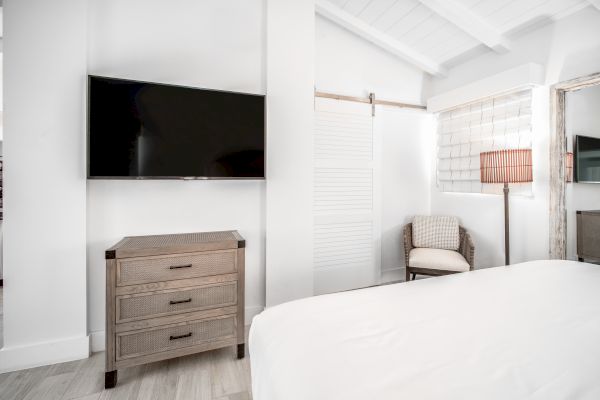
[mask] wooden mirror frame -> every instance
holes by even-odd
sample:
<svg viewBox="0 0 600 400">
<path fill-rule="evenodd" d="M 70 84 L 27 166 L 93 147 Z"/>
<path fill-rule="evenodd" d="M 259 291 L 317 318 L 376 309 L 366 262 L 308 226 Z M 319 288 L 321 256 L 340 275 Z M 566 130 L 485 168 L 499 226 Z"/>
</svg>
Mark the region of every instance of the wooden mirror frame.
<svg viewBox="0 0 600 400">
<path fill-rule="evenodd" d="M 600 72 L 556 84 L 551 87 L 550 97 L 551 117 L 550 170 L 550 222 L 549 226 L 550 240 L 549 247 L 551 259 L 566 259 L 567 243 L 567 219 L 565 199 L 566 182 L 565 175 L 566 154 L 567 150 L 565 114 L 565 105 L 566 93 L 593 86 L 600 85 Z"/>
</svg>

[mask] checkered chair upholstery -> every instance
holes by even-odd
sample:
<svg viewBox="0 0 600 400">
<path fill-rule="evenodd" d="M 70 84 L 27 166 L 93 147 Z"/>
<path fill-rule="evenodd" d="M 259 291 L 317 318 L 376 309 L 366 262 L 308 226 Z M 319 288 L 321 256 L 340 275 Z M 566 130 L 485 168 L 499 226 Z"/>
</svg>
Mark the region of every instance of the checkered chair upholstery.
<svg viewBox="0 0 600 400">
<path fill-rule="evenodd" d="M 412 239 L 414 247 L 419 248 L 429 248 L 449 250 L 458 250 L 459 246 L 459 225 L 457 217 L 445 216 L 416 216 L 413 220 L 413 230 Z"/>
</svg>

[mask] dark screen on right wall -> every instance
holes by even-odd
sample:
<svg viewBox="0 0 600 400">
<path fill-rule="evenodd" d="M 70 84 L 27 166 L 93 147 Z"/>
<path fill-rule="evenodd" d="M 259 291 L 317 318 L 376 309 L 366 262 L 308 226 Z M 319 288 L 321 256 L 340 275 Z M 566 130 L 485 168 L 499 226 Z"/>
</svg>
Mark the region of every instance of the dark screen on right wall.
<svg viewBox="0 0 600 400">
<path fill-rule="evenodd" d="M 600 183 L 600 139 L 598 138 L 582 136 L 576 136 L 576 164 L 575 166 L 576 182 L 595 182 Z"/>
</svg>

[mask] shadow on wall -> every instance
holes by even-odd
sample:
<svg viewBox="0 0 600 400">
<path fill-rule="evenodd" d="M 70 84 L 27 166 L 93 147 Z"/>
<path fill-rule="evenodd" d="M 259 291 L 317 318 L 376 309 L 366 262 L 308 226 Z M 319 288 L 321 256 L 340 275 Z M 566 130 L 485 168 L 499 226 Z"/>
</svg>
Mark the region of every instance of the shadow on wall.
<svg viewBox="0 0 600 400">
<path fill-rule="evenodd" d="M 594 73 L 600 72 L 600 46 L 596 45 L 570 55 L 563 61 L 557 82 L 560 82 Z"/>
<path fill-rule="evenodd" d="M 459 218 L 459 222 L 468 232 L 471 236 L 475 249 L 474 266 L 475 270 L 495 267 L 503 265 L 494 260 L 504 260 L 504 250 L 503 243 L 504 231 L 492 232 L 486 229 L 482 230 L 477 228 L 484 228 L 492 226 L 501 226 L 495 222 L 498 218 L 498 213 L 494 212 L 488 217 L 482 217 L 488 220 L 487 224 L 473 223 L 470 218 Z M 502 201 L 500 196 L 476 195 L 474 196 L 484 196 L 489 200 L 494 201 L 497 197 L 498 201 Z M 501 243 L 498 241 L 502 239 Z"/>
</svg>

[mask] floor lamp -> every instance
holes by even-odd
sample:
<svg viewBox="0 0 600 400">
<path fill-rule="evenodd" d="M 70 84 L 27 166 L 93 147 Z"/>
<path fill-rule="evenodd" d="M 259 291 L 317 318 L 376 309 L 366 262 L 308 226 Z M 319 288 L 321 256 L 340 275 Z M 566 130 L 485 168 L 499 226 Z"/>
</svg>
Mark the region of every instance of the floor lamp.
<svg viewBox="0 0 600 400">
<path fill-rule="evenodd" d="M 510 264 L 509 216 L 509 184 L 514 183 L 521 183 L 532 182 L 532 156 L 531 149 L 510 149 L 485 152 L 480 154 L 480 161 L 481 183 L 504 184 L 504 203 L 505 225 L 505 266 Z"/>
</svg>

